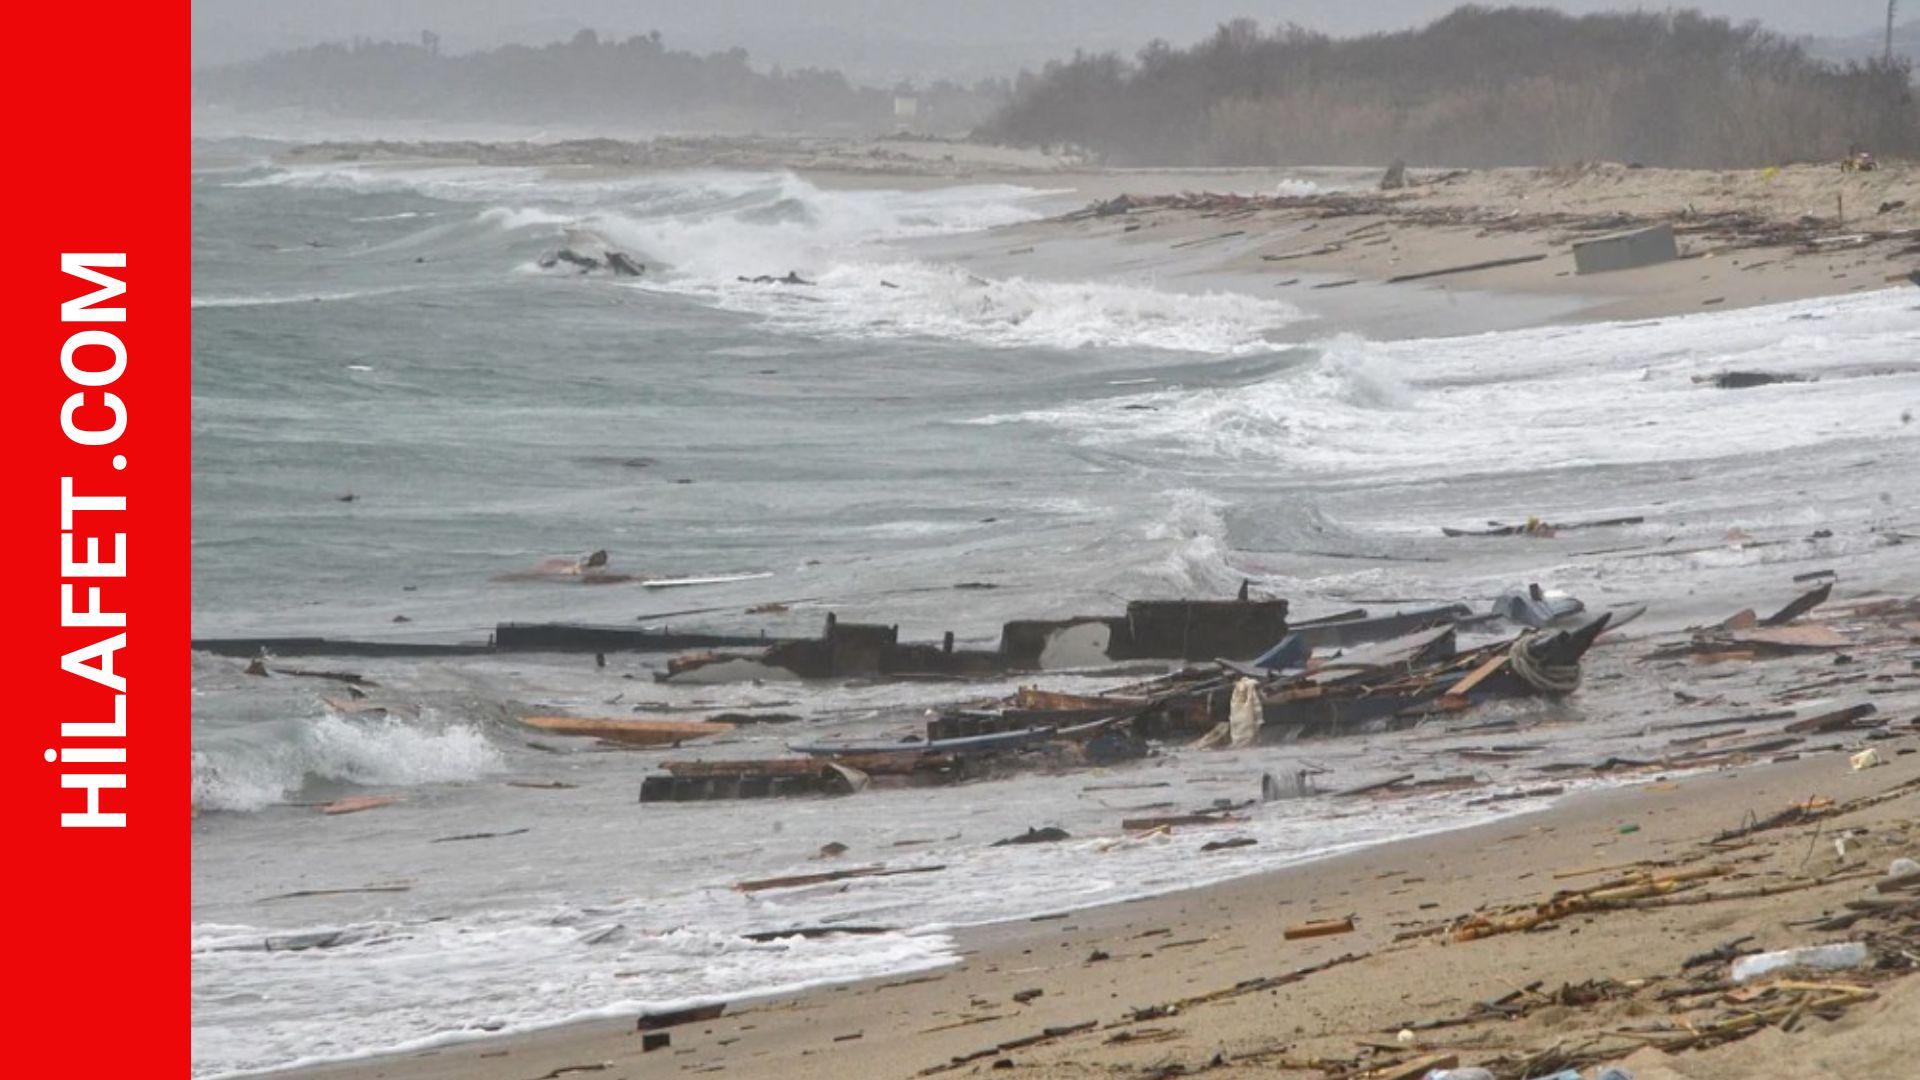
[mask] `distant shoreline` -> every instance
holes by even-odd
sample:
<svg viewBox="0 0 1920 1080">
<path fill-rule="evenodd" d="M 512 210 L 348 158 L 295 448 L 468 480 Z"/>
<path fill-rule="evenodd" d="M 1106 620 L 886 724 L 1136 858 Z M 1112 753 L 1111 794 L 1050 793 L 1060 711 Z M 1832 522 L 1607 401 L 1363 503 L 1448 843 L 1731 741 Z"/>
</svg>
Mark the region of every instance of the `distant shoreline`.
<svg viewBox="0 0 1920 1080">
<path fill-rule="evenodd" d="M 1127 196 L 1137 205 L 1112 215 L 1072 215 L 996 230 L 968 256 L 984 274 L 1095 277 L 1113 260 L 1087 256 L 1089 243 L 1125 253 L 1128 264 L 1152 264 L 1155 244 L 1168 251 L 1167 277 L 1206 277 L 1205 286 L 1289 300 L 1344 328 L 1390 337 L 1434 336 L 1556 321 L 1655 318 L 1846 294 L 1899 285 L 1920 268 L 1920 168 L 1897 161 L 1863 173 L 1820 164 L 1746 171 L 1647 169 L 1609 163 L 1550 169 L 1410 170 L 1406 188 L 1376 192 L 1377 170 L 1311 167 L 1102 169 L 1073 156 L 926 137 L 871 140 L 774 136 L 667 136 L 642 142 L 602 139 L 553 142 L 397 141 L 322 142 L 293 146 L 274 159 L 286 167 L 350 164 L 369 168 L 475 164 L 618 175 L 696 170 L 791 171 L 828 188 L 895 187 L 913 189 L 1000 182 L 1053 190 L 1090 204 Z M 1658 265 L 1593 275 L 1575 274 L 1571 244 L 1615 230 L 1663 223 L 1675 226 L 1681 258 Z M 1457 303 L 1473 293 L 1533 302 L 1525 316 L 1462 318 Z M 1065 262 L 1101 268 L 1080 274 L 1046 257 L 1046 248 L 1067 241 L 1082 249 Z M 1262 196 L 1256 203 L 1166 201 L 1179 193 Z M 1004 248 L 1034 248 L 1027 259 L 990 257 Z"/>
</svg>

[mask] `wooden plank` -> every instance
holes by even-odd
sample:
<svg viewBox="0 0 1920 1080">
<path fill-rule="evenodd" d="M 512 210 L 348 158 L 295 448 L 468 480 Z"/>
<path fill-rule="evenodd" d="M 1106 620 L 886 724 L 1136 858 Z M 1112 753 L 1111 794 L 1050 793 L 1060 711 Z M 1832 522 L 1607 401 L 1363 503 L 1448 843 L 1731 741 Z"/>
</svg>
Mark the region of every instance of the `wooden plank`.
<svg viewBox="0 0 1920 1080">
<path fill-rule="evenodd" d="M 1829 581 L 1797 598 L 1776 613 L 1762 620 L 1761 625 L 1767 627 L 1776 627 L 1788 623 L 1823 603 L 1830 597 L 1834 583 Z"/>
<path fill-rule="evenodd" d="M 399 796 L 358 796 L 336 800 L 320 807 L 320 812 L 327 815 L 340 815 L 360 812 L 396 804 L 405 800 Z"/>
<path fill-rule="evenodd" d="M 1371 793 L 1393 787 L 1414 780 L 1414 774 L 1403 774 L 1388 779 L 1361 785 L 1334 793 L 1336 797 L 1348 797 Z"/>
<path fill-rule="evenodd" d="M 1510 653 L 1501 652 L 1478 667 L 1450 688 L 1443 697 L 1465 700 L 1472 690 L 1504 668 L 1510 662 Z"/>
<path fill-rule="evenodd" d="M 1190 814 L 1126 819 L 1121 822 L 1124 831 L 1146 831 L 1165 827 L 1214 825 L 1245 822 L 1245 818 L 1222 814 Z"/>
<path fill-rule="evenodd" d="M 1449 275 L 1526 264 L 1547 259 L 1547 253 L 1526 255 L 1485 261 L 1393 276 L 1386 279 L 1386 283 L 1391 284 L 1408 282 Z"/>
<path fill-rule="evenodd" d="M 797 887 L 851 879 L 894 876 L 934 872 L 946 869 L 945 865 L 934 865 L 891 869 L 881 866 L 875 866 L 835 871 L 739 882 L 733 886 L 736 891 L 751 893 L 770 889 Z"/>
<path fill-rule="evenodd" d="M 636 1029 L 642 1031 L 660 1030 L 688 1023 L 718 1019 L 724 1012 L 727 1003 L 719 1002 L 642 1015 L 637 1019 Z"/>
<path fill-rule="evenodd" d="M 521 721 L 527 726 L 554 734 L 600 738 L 632 745 L 648 746 L 669 745 L 685 740 L 733 732 L 734 724 L 709 721 L 654 720 L 644 719 L 554 716 L 529 716 Z"/>
<path fill-rule="evenodd" d="M 1394 1065 L 1381 1067 L 1362 1074 L 1365 1080 L 1421 1080 L 1435 1069 L 1449 1069 L 1459 1066 L 1458 1054 L 1446 1053 L 1427 1055 Z"/>
<path fill-rule="evenodd" d="M 1787 724 L 1782 731 L 1799 734 L 1814 733 L 1825 733 L 1850 728 L 1858 721 L 1877 713 L 1877 707 L 1871 703 L 1862 703 Z"/>
<path fill-rule="evenodd" d="M 1144 699 L 1116 696 L 1102 696 L 1080 695 L 1044 690 L 1036 687 L 1021 686 L 1016 693 L 1016 706 L 1022 709 L 1056 711 L 1115 711 L 1147 705 Z"/>
<path fill-rule="evenodd" d="M 668 761 L 659 764 L 662 769 L 674 777 L 688 778 L 745 775 L 788 776 L 816 776 L 833 764 L 840 764 L 866 773 L 879 775 L 908 773 L 923 770 L 936 770 L 951 766 L 955 760 L 945 755 L 927 753 L 918 755 L 898 754 L 851 754 L 828 757 L 806 757 L 763 759 Z"/>
<path fill-rule="evenodd" d="M 1354 927 L 1351 917 L 1336 919 L 1312 921 L 1292 925 L 1285 928 L 1283 932 L 1284 939 L 1293 940 L 1341 934 L 1352 932 Z"/>
<path fill-rule="evenodd" d="M 1803 649 L 1818 650 L 1846 647 L 1848 640 L 1830 627 L 1822 624 L 1766 627 L 1734 632 L 1728 635 L 1730 641 L 1745 645 L 1759 645 L 1781 649 Z"/>
</svg>

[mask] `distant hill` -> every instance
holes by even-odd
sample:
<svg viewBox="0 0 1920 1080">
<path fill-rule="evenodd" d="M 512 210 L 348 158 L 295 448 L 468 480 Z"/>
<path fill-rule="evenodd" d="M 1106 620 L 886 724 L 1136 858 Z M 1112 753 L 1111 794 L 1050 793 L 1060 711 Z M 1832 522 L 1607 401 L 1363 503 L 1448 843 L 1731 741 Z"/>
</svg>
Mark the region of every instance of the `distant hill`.
<svg viewBox="0 0 1920 1080">
<path fill-rule="evenodd" d="M 1117 165 L 1384 165 L 1396 159 L 1432 166 L 1558 165 L 1598 159 L 1677 167 L 1755 167 L 1799 161 L 1837 161 L 1856 145 L 1886 157 L 1920 157 L 1920 112 L 1907 61 L 1824 62 L 1799 43 L 1752 23 L 1737 24 L 1693 12 L 1624 12 L 1574 17 L 1552 9 L 1468 5 L 1418 30 L 1337 39 L 1290 25 L 1267 30 L 1250 20 L 1235 20 L 1188 49 L 1154 41 L 1130 59 L 1112 53 L 1080 54 L 1019 80 L 1013 100 L 982 133 L 1015 145 L 1079 145 Z"/>
</svg>

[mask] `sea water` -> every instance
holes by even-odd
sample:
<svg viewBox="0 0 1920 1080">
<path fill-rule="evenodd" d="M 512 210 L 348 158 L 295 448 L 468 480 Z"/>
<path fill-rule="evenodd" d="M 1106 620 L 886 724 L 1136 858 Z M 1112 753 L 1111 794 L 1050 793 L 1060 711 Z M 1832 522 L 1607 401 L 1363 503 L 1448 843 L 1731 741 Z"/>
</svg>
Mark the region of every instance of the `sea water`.
<svg viewBox="0 0 1920 1080">
<path fill-rule="evenodd" d="M 1888 535 L 1917 520 L 1920 298 L 1900 290 L 1626 325 L 1559 325 L 1426 340 L 1373 341 L 1305 306 L 1211 287 L 1205 276 L 1104 274 L 1097 262 L 956 260 L 953 251 L 1002 249 L 994 231 L 1073 208 L 1077 199 L 1041 185 L 837 190 L 785 173 L 580 171 L 339 163 L 283 168 L 263 159 L 194 175 L 194 586 L 196 635 L 313 634 L 406 640 L 482 640 L 496 622 L 558 620 L 811 635 L 828 612 L 991 647 L 1003 619 L 1117 611 L 1129 597 L 1228 596 L 1247 578 L 1311 616 L 1348 607 L 1487 599 L 1535 580 L 1604 604 L 1647 601 L 1670 626 L 1780 592 L 1788 576 L 1817 564 L 1878 588 L 1920 590 L 1920 567 Z M 660 753 L 607 752 L 583 740 L 532 738 L 511 719 L 530 709 L 596 714 L 749 708 L 802 715 L 798 725 L 748 728 L 702 755 L 773 756 L 791 739 L 905 734 L 935 705 L 1011 691 L 1005 684 L 667 687 L 651 680 L 662 658 L 551 656 L 285 661 L 361 673 L 386 716 L 336 708 L 337 682 L 244 674 L 241 660 L 194 656 L 194 1073 L 223 1075 L 940 965 L 952 959 L 951 929 L 1166 891 L 1519 809 L 1455 792 L 1380 812 L 1313 799 L 1262 805 L 1238 831 L 1258 844 L 1198 857 L 1205 835 L 1120 839 L 1119 818 L 1253 797 L 1262 772 L 1313 759 L 1329 788 L 1425 761 L 1436 744 L 1396 735 L 1219 756 L 1171 754 L 1127 769 L 838 799 L 638 806 L 637 787 Z M 1584 546 L 1445 542 L 1438 529 L 1532 514 L 1551 520 L 1644 515 Z M 545 559 L 597 550 L 633 575 L 745 579 L 682 591 L 497 580 Z M 1643 728 L 1645 715 L 1581 700 L 1483 709 L 1494 716 L 1570 721 L 1551 730 L 1568 757 Z M 945 870 L 757 894 L 730 888 L 746 878 L 876 864 Z M 540 266 L 568 244 L 615 247 L 648 266 L 639 280 Z M 1763 368 L 1810 381 L 1729 392 L 1693 380 L 1729 368 Z M 348 794 L 403 794 L 405 802 L 353 816 L 320 816 L 313 804 Z M 836 924 L 885 933 L 756 941 L 743 934 Z M 992 841 L 1048 824 L 1074 835 L 1059 845 L 991 848 Z M 1102 680 L 1066 675 L 1047 685 L 1089 691 Z M 1795 544 L 1727 544 L 1728 531 Z M 1486 767 L 1497 786 L 1538 783 Z M 810 285 L 754 284 L 794 272 Z"/>
</svg>

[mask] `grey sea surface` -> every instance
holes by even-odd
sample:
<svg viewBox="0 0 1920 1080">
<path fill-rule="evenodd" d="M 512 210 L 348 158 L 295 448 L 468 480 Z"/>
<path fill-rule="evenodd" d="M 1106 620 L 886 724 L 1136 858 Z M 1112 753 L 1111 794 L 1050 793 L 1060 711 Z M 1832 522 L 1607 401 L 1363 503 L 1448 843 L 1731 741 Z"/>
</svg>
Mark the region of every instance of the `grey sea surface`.
<svg viewBox="0 0 1920 1080">
<path fill-rule="evenodd" d="M 1643 630 L 1722 616 L 1817 566 L 1888 590 L 1920 590 L 1920 561 L 1886 535 L 1920 518 L 1919 428 L 1900 417 L 1920 403 L 1920 312 L 1898 291 L 1628 325 L 1549 325 L 1424 340 L 1376 341 L 1323 314 L 1219 288 L 1202 274 L 998 258 L 994 230 L 1071 208 L 1071 195 L 1003 184 L 838 191 L 789 174 L 592 175 L 469 167 L 273 166 L 264 145 L 222 146 L 233 165 L 194 176 L 194 585 L 196 637 L 307 634 L 403 640 L 483 640 L 496 622 L 557 619 L 744 633 L 812 634 L 827 613 L 990 646 L 1006 618 L 1117 611 L 1129 597 L 1228 596 L 1248 577 L 1305 615 L 1439 601 L 1475 603 L 1535 580 L 1605 605 L 1652 603 Z M 384 716 L 338 709 L 328 680 L 246 676 L 243 661 L 194 655 L 195 1075 L 215 1076 L 940 964 L 951 959 L 947 929 L 1170 890 L 1522 808 L 1441 795 L 1386 812 L 1309 801 L 1260 807 L 1243 830 L 1259 844 L 1195 860 L 1201 836 L 1120 839 L 1116 822 L 1141 805 L 1249 798 L 1262 772 L 1312 757 L 1335 787 L 1425 760 L 1433 732 L 1216 756 L 1173 752 L 1128 769 L 826 800 L 639 807 L 638 781 L 660 756 L 532 735 L 510 719 L 527 708 L 607 715 L 748 708 L 803 715 L 798 724 L 750 728 L 699 753 L 770 757 L 796 739 L 903 735 L 937 705 L 1015 688 L 934 684 L 658 686 L 659 657 L 508 656 L 292 663 L 362 673 Z M 1598 708 L 1575 698 L 1491 710 L 1534 722 L 1565 758 L 1633 746 L 1646 718 L 1630 696 Z M 730 889 L 735 880 L 812 869 L 825 843 L 848 844 L 844 865 L 945 865 L 948 871 L 755 896 Z M 632 575 L 741 579 L 675 589 L 498 579 L 597 548 Z M 1644 515 L 1646 524 L 1546 541 L 1445 541 L 1438 529 L 1535 515 L 1554 521 Z M 637 281 L 538 265 L 560 246 L 619 248 L 648 265 Z M 1726 393 L 1692 380 L 1729 367 L 1791 371 L 1816 381 Z M 870 937 L 749 941 L 742 933 L 838 923 L 896 928 Z M 313 804 L 368 793 L 406 800 L 371 813 L 323 817 Z M 990 842 L 1044 824 L 1073 833 L 1064 845 L 993 849 Z M 1068 674 L 1047 685 L 1090 691 L 1101 679 Z M 738 280 L 793 271 L 805 287 Z M 1528 783 L 1489 764 L 1496 786 Z"/>
</svg>

